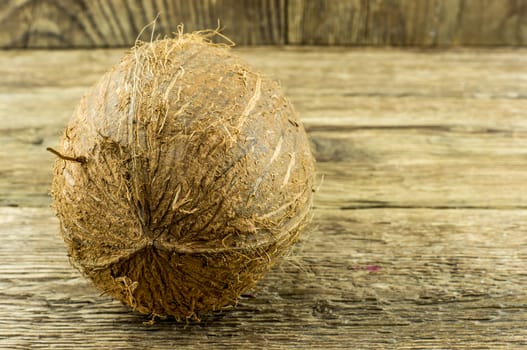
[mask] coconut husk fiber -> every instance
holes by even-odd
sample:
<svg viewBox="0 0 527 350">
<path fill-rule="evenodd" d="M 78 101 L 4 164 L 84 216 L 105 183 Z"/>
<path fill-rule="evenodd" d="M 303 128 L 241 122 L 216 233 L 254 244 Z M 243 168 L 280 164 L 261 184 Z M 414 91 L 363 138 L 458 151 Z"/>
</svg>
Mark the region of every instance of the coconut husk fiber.
<svg viewBox="0 0 527 350">
<path fill-rule="evenodd" d="M 100 289 L 139 312 L 155 316 L 174 316 L 179 319 L 197 318 L 205 313 L 234 303 L 243 292 L 251 288 L 287 252 L 309 220 L 314 176 L 314 162 L 303 126 L 289 101 L 285 98 L 278 84 L 254 70 L 235 55 L 229 47 L 209 42 L 210 32 L 178 34 L 175 38 L 139 43 L 129 52 L 83 97 L 65 131 L 57 153 L 52 190 L 54 204 L 72 263 Z"/>
</svg>

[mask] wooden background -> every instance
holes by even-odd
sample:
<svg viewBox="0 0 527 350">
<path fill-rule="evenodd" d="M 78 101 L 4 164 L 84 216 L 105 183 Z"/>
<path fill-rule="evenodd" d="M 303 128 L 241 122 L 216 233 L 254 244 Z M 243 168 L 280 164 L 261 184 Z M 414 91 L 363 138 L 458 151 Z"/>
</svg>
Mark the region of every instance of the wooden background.
<svg viewBox="0 0 527 350">
<path fill-rule="evenodd" d="M 186 325 L 168 320 L 145 326 L 144 318 L 94 289 L 68 262 L 48 193 L 54 156 L 44 149 L 57 146 L 59 136 L 81 96 L 122 54 L 124 50 L 33 50 L 0 52 L 0 333 L 0 349 L 52 348 L 57 349 L 201 349 L 523 349 L 527 347 L 527 64 L 527 49 L 430 51 L 370 49 L 266 48 L 239 48 L 237 52 L 257 68 L 279 80 L 297 108 L 308 131 L 323 182 L 315 198 L 314 219 L 292 257 L 271 272 L 257 287 L 254 298 L 241 298 L 237 307 L 206 317 L 203 323 Z"/>
<path fill-rule="evenodd" d="M 284 0 L 229 1 L 3 0 L 0 6 L 0 47 L 27 50 L 0 50 L 0 349 L 199 349 L 527 349 L 527 47 L 527 0 L 336 0 L 332 1 Z M 189 30 L 215 27 L 219 17 L 227 35 L 242 45 L 275 45 L 235 48 L 236 52 L 261 71 L 277 79 L 298 110 L 312 143 L 321 184 L 315 198 L 314 219 L 291 256 L 266 276 L 251 296 L 241 298 L 237 307 L 206 316 L 201 324 L 184 324 L 167 320 L 145 325 L 148 320 L 94 289 L 69 263 L 49 195 L 54 156 L 44 149 L 55 146 L 80 97 L 125 51 L 134 41 L 138 32 L 160 12 L 156 34 L 170 33 L 182 21 Z M 457 47 L 440 50 L 308 46 L 314 44 L 437 47 Z M 65 50 L 43 50 L 34 48 L 69 48 Z"/>
<path fill-rule="evenodd" d="M 486 46 L 524 46 L 527 42 L 527 0 L 304 0 L 86 0 L 3 0 L 0 6 L 0 47 L 13 48 L 129 47 L 133 44 L 139 32 L 159 14 L 155 35 L 169 35 L 176 30 L 178 24 L 183 23 L 188 31 L 216 27 L 219 19 L 225 34 L 240 45 L 382 45 L 437 47 L 469 45 Z M 141 38 L 148 41 L 152 32 L 148 31 Z"/>
</svg>

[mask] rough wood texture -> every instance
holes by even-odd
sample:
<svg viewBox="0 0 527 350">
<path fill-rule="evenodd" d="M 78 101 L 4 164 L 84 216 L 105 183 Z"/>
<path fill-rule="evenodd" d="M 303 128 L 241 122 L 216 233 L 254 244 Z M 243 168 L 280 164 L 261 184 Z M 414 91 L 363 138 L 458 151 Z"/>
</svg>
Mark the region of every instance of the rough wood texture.
<svg viewBox="0 0 527 350">
<path fill-rule="evenodd" d="M 254 297 L 241 299 L 237 307 L 204 319 L 203 324 L 180 324 L 160 320 L 153 326 L 142 324 L 149 319 L 130 312 L 127 308 L 95 291 L 68 263 L 52 212 L 46 208 L 0 208 L 0 226 L 3 242 L 0 248 L 0 345 L 1 349 L 51 346 L 57 349 L 174 348 L 263 349 L 377 349 L 381 348 L 498 349 L 520 348 L 527 345 L 527 306 L 525 265 L 527 258 L 527 216 L 525 210 L 438 210 L 416 209 L 318 210 L 316 222 L 296 256 L 266 277 Z"/>
<path fill-rule="evenodd" d="M 176 31 L 177 24 L 184 23 L 188 31 L 216 27 L 219 19 L 225 29 L 224 33 L 240 45 L 259 44 L 390 45 L 436 46 L 477 45 L 500 45 L 523 46 L 527 43 L 527 0 L 327 0 L 260 0 L 256 1 L 216 0 L 132 0 L 89 1 L 75 0 L 5 0 L 0 10 L 0 47 L 6 48 L 95 47 L 129 46 L 133 44 L 139 32 L 159 14 L 156 34 L 165 35 Z M 152 31 L 148 29 L 141 38 L 149 39 Z"/>
<path fill-rule="evenodd" d="M 462 45 L 525 45 L 527 41 L 527 1 L 523 0 L 360 0 L 311 1 L 306 0 L 289 0 L 288 5 L 288 44 L 387 45 L 443 46 Z"/>
<path fill-rule="evenodd" d="M 527 347 L 527 273 L 527 189 L 526 50 L 400 51 L 396 50 L 291 48 L 283 49 L 259 48 L 237 51 L 258 68 L 279 78 L 302 116 L 311 137 L 320 173 L 324 178 L 316 198 L 315 219 L 294 255 L 264 279 L 253 297 L 243 297 L 236 308 L 208 316 L 202 324 L 180 324 L 162 320 L 153 325 L 142 324 L 148 320 L 98 292 L 69 265 L 48 195 L 53 155 L 44 151 L 46 146 L 56 146 L 59 135 L 82 93 L 122 54 L 122 50 L 76 51 L 12 51 L 0 53 L 0 237 L 0 349 L 47 348 L 217 348 L 222 349 L 367 348 L 506 349 Z"/>
<path fill-rule="evenodd" d="M 283 44 L 285 37 L 285 0 L 224 0 L 220 1 L 210 0 L 131 0 L 88 1 L 78 0 L 8 0 L 0 9 L 0 47 L 15 48 L 27 47 L 34 48 L 67 47 L 102 47 L 131 46 L 143 28 L 159 15 L 154 36 L 159 35 L 171 35 L 182 22 L 186 31 L 217 28 L 219 19 L 224 33 L 238 44 Z M 151 26 L 144 31 L 140 39 L 149 40 L 152 34 Z"/>
</svg>

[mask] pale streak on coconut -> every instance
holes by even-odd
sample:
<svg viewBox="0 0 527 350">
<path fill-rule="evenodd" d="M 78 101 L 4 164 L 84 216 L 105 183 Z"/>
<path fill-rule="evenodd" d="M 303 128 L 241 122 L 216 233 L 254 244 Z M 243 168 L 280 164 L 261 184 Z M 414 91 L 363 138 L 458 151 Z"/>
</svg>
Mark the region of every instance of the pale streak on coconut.
<svg viewBox="0 0 527 350">
<path fill-rule="evenodd" d="M 84 157 L 84 163 L 57 158 L 53 186 L 54 203 L 73 264 L 102 290 L 142 313 L 159 316 L 173 315 L 178 318 L 190 318 L 235 303 L 240 294 L 250 288 L 286 253 L 310 218 L 314 170 L 314 162 L 305 132 L 292 106 L 282 93 L 277 83 L 260 74 L 233 54 L 228 47 L 210 43 L 206 34 L 180 34 L 176 38 L 138 44 L 83 97 L 63 136 L 60 153 L 72 157 Z"/>
</svg>

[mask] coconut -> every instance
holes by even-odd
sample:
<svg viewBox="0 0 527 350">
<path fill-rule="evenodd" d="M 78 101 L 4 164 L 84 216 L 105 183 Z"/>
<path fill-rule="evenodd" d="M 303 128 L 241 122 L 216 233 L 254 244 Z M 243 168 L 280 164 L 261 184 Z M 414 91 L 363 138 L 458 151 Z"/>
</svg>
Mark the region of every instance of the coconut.
<svg viewBox="0 0 527 350">
<path fill-rule="evenodd" d="M 197 318 L 203 314 L 235 303 L 241 294 L 254 286 L 259 279 L 288 252 L 309 220 L 314 176 L 314 162 L 305 131 L 295 111 L 276 82 L 259 73 L 235 55 L 229 47 L 211 43 L 208 34 L 179 34 L 174 38 L 138 43 L 82 98 L 62 137 L 54 170 L 52 194 L 63 237 L 72 263 L 101 290 L 141 313 L 157 316 L 174 316 L 179 319 Z"/>
</svg>

